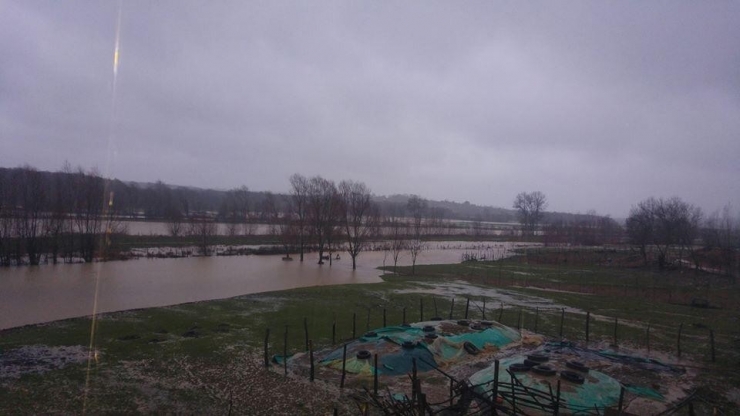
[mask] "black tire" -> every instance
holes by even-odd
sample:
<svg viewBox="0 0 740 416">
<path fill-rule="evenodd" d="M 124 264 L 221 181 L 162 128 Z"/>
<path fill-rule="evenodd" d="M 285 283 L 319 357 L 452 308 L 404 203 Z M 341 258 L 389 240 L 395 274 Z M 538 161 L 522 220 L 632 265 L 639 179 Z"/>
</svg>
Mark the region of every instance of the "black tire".
<svg viewBox="0 0 740 416">
<path fill-rule="evenodd" d="M 463 346 L 466 352 L 467 352 L 472 355 L 477 355 L 480 351 L 477 346 L 476 346 L 472 343 L 468 341 L 466 341 Z"/>
<path fill-rule="evenodd" d="M 435 331 L 435 327 L 430 325 L 423 327 L 423 332 L 433 332 Z"/>
<path fill-rule="evenodd" d="M 477 324 L 474 324 L 470 325 L 470 327 L 471 329 L 479 331 L 484 329 L 484 328 Z"/>
<path fill-rule="evenodd" d="M 438 335 L 434 333 L 427 333 L 426 335 L 425 333 L 425 338 L 431 340 L 438 338 Z"/>
<path fill-rule="evenodd" d="M 490 321 L 485 321 L 485 320 L 480 322 L 480 325 L 488 327 L 492 326 L 494 324 Z"/>
<path fill-rule="evenodd" d="M 574 370 L 587 373 L 589 371 L 589 367 L 585 366 L 583 363 L 576 361 L 568 361 L 566 364 L 567 367 Z"/>
<path fill-rule="evenodd" d="M 514 363 L 509 366 L 509 370 L 512 372 L 526 372 L 530 370 L 530 367 L 522 363 Z"/>
<path fill-rule="evenodd" d="M 542 354 L 532 354 L 527 356 L 527 359 L 540 363 L 543 363 L 548 361 L 549 360 L 549 356 Z"/>
<path fill-rule="evenodd" d="M 534 360 L 525 359 L 523 363 L 525 365 L 531 368 L 541 364 L 540 362 L 532 361 Z"/>
<path fill-rule="evenodd" d="M 407 349 L 412 349 L 416 347 L 416 342 L 410 341 L 404 341 L 402 344 L 402 348 Z"/>
<path fill-rule="evenodd" d="M 556 374 L 556 370 L 553 368 L 547 365 L 540 364 L 531 368 L 531 370 L 537 374 L 543 375 L 546 376 L 552 376 Z"/>
<path fill-rule="evenodd" d="M 362 359 L 362 360 L 371 358 L 372 354 L 369 351 L 365 350 L 361 350 L 356 354 L 357 359 Z"/>
<path fill-rule="evenodd" d="M 560 374 L 561 378 L 572 383 L 579 384 L 583 384 L 585 380 L 583 376 L 577 372 L 566 370 L 560 372 Z"/>
<path fill-rule="evenodd" d="M 470 322 L 467 320 L 460 320 L 456 322 L 458 323 L 457 324 L 461 326 L 469 326 Z"/>
</svg>

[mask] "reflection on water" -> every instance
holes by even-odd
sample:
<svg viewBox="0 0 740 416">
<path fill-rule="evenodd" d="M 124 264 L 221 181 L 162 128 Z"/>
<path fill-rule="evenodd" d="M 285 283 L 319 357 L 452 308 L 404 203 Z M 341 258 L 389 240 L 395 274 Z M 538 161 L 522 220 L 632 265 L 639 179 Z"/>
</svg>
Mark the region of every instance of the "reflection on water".
<svg viewBox="0 0 740 416">
<path fill-rule="evenodd" d="M 381 271 L 375 269 L 384 264 L 392 266 L 392 256 L 380 251 L 360 253 L 357 270 L 352 270 L 350 257 L 344 252 L 341 260 L 320 266 L 316 264 L 318 258 L 315 253 L 308 254 L 305 261 L 282 261 L 280 256 L 193 257 L 177 259 L 146 259 L 88 264 L 66 264 L 0 269 L 0 329 L 73 317 L 89 315 L 93 312 L 95 285 L 95 276 L 100 275 L 98 302 L 98 313 L 168 305 L 308 286 L 380 282 Z M 462 254 L 475 244 L 491 245 L 498 259 L 508 246 L 498 242 L 494 248 L 493 243 L 434 243 L 417 258 L 417 264 L 455 263 L 460 261 Z M 399 259 L 399 265 L 410 265 L 410 255 L 403 252 Z"/>
</svg>

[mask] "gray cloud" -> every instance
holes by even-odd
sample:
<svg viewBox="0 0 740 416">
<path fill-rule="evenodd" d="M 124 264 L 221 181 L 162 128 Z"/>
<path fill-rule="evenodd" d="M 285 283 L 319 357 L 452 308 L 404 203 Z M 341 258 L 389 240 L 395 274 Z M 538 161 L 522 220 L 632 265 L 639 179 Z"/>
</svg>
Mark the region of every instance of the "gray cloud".
<svg viewBox="0 0 740 416">
<path fill-rule="evenodd" d="M 551 209 L 567 211 L 595 210 L 623 217 L 631 205 L 648 196 L 678 196 L 711 210 L 730 202 L 740 208 L 740 139 L 740 27 L 737 3 L 653 2 L 614 2 L 553 4 L 486 2 L 475 3 L 291 2 L 122 2 L 121 63 L 114 102 L 112 60 L 117 12 L 116 2 L 43 2 L 7 1 L 0 5 L 0 166 L 29 163 L 43 169 L 58 169 L 64 161 L 104 169 L 123 179 L 226 188 L 243 184 L 258 190 L 286 191 L 291 172 L 363 180 L 379 194 L 406 193 L 508 207 L 517 192 L 538 189 L 549 195 Z"/>
</svg>

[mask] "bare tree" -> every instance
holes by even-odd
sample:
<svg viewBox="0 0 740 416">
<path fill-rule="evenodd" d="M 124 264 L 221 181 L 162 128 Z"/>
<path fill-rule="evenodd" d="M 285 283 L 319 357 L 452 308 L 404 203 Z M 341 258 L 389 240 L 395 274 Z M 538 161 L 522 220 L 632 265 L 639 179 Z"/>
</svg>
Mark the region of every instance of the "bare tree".
<svg viewBox="0 0 740 416">
<path fill-rule="evenodd" d="M 535 191 L 530 193 L 524 192 L 518 194 L 514 200 L 513 207 L 517 212 L 521 223 L 522 223 L 525 235 L 534 236 L 538 225 L 542 218 L 545 210 L 547 207 L 547 200 L 545 195 L 539 191 Z"/>
<path fill-rule="evenodd" d="M 413 195 L 407 203 L 407 210 L 411 216 L 411 222 L 410 227 L 411 233 L 409 244 L 409 249 L 412 261 L 412 274 L 415 274 L 415 265 L 419 254 L 423 251 L 425 247 L 422 241 L 422 236 L 424 220 L 428 206 L 427 201 L 415 195 Z"/>
<path fill-rule="evenodd" d="M 230 236 L 236 236 L 242 231 L 248 234 L 249 228 L 244 226 L 249 216 L 249 192 L 247 186 L 242 186 L 227 191 L 221 204 L 220 215 L 226 223 L 227 233 Z"/>
<path fill-rule="evenodd" d="M 294 220 L 298 235 L 298 241 L 300 256 L 300 261 L 304 261 L 304 250 L 306 241 L 308 222 L 307 224 L 308 210 L 308 204 L 309 182 L 307 178 L 299 174 L 295 174 L 290 177 L 291 187 L 292 206 L 295 214 Z"/>
<path fill-rule="evenodd" d="M 51 198 L 51 211 L 47 216 L 44 226 L 44 232 L 49 242 L 49 249 L 53 264 L 57 264 L 58 258 L 63 245 L 63 233 L 65 229 L 65 224 L 71 205 L 69 196 L 70 194 L 67 184 L 68 182 L 65 174 L 55 175 L 53 192 Z"/>
<path fill-rule="evenodd" d="M 395 275 L 399 257 L 406 245 L 406 225 L 400 218 L 392 216 L 388 218 L 389 229 L 390 233 L 390 249 L 394 263 L 393 270 Z"/>
<path fill-rule="evenodd" d="M 103 213 L 105 197 L 105 188 L 103 180 L 97 171 L 93 169 L 87 173 L 80 167 L 74 175 L 73 183 L 74 195 L 74 229 L 79 237 L 80 254 L 85 262 L 92 262 L 95 257 L 96 250 L 98 246 L 98 239 L 101 233 L 103 224 Z"/>
<path fill-rule="evenodd" d="M 338 195 L 336 187 L 333 181 L 327 180 L 319 176 L 310 179 L 309 184 L 307 200 L 307 209 L 309 222 L 316 240 L 319 256 L 318 264 L 323 264 L 323 254 L 327 246 L 331 244 L 338 217 Z"/>
<path fill-rule="evenodd" d="M 290 256 L 291 249 L 294 249 L 298 244 L 298 240 L 299 230 L 294 216 L 292 207 L 286 207 L 286 210 L 279 224 L 279 230 L 280 240 L 286 255 L 283 259 L 288 260 L 293 260 Z"/>
<path fill-rule="evenodd" d="M 170 235 L 174 237 L 177 237 L 184 234 L 186 232 L 186 228 L 185 223 L 186 219 L 181 211 L 175 207 L 171 207 L 166 214 L 166 223 L 167 229 Z"/>
<path fill-rule="evenodd" d="M 11 251 L 12 253 L 11 243 L 14 236 L 14 221 L 11 207 L 12 205 L 10 195 L 10 180 L 3 175 L 0 175 L 0 266 L 10 266 L 11 262 Z"/>
<path fill-rule="evenodd" d="M 719 211 L 714 213 L 705 221 L 702 237 L 707 248 L 719 251 L 719 261 L 717 265 L 728 275 L 735 276 L 739 270 L 737 249 L 740 249 L 740 217 L 733 218 L 731 205 L 727 204 L 722 210 L 720 215 Z"/>
<path fill-rule="evenodd" d="M 197 239 L 197 244 L 201 255 L 206 256 L 210 256 L 213 243 L 213 238 L 217 233 L 217 225 L 209 215 L 204 211 L 192 213 L 189 219 L 189 226 L 190 224 L 189 234 Z"/>
<path fill-rule="evenodd" d="M 45 189 L 42 176 L 37 170 L 29 166 L 25 166 L 16 172 L 12 183 L 16 187 L 17 202 L 19 205 L 17 222 L 18 226 L 18 236 L 24 243 L 24 249 L 30 265 L 38 265 L 40 260 L 41 252 L 41 239 L 43 231 L 43 218 L 46 201 Z M 17 255 L 17 260 L 20 264 L 20 255 Z"/>
<path fill-rule="evenodd" d="M 274 194 L 268 191 L 264 193 L 263 199 L 260 205 L 260 218 L 262 222 L 268 225 L 268 234 L 273 236 L 278 235 L 280 228 L 280 216 L 278 204 Z"/>
<path fill-rule="evenodd" d="M 351 257 L 353 270 L 356 269 L 356 258 L 376 231 L 379 217 L 379 209 L 371 200 L 371 192 L 364 183 L 360 182 L 346 181 L 342 181 L 339 186 L 339 192 L 341 197 L 342 219 L 345 235 L 347 239 L 347 250 Z"/>
<path fill-rule="evenodd" d="M 683 201 L 676 197 L 668 199 L 657 199 L 650 197 L 631 209 L 627 222 L 627 232 L 632 243 L 638 245 L 644 260 L 647 264 L 648 259 L 647 246 L 656 247 L 658 254 L 658 265 L 660 269 L 665 269 L 669 252 L 676 246 L 683 247 L 692 243 L 698 233 L 698 225 L 701 218 L 701 211 L 696 207 Z"/>
</svg>

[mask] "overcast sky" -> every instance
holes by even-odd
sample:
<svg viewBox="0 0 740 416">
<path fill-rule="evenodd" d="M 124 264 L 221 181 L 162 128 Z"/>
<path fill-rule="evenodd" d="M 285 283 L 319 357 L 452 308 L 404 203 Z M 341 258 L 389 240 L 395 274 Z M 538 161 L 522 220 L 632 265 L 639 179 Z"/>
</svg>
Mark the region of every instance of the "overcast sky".
<svg viewBox="0 0 740 416">
<path fill-rule="evenodd" d="M 236 1 L 232 2 L 124 1 L 121 7 L 120 62 L 114 81 L 113 60 L 119 2 L 111 1 L 0 1 L 0 166 L 13 167 L 27 163 L 43 170 L 59 170 L 64 162 L 98 169 L 122 180 L 151 181 L 224 189 L 244 184 L 255 190 L 287 191 L 291 173 L 365 181 L 376 194 L 413 193 L 429 198 L 510 207 L 517 192 L 540 190 L 548 196 L 551 210 L 577 212 L 595 211 L 624 218 L 632 205 L 649 196 L 679 196 L 710 211 L 729 203 L 740 209 L 740 1 L 546 2 Z"/>
</svg>

